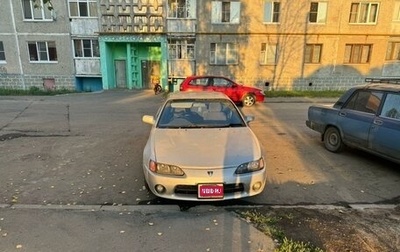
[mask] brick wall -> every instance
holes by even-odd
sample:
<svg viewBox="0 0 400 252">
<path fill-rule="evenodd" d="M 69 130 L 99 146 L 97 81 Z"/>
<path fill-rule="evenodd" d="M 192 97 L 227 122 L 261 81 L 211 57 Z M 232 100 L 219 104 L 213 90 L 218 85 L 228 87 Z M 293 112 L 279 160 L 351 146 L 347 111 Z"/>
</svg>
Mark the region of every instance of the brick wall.
<svg viewBox="0 0 400 252">
<path fill-rule="evenodd" d="M 49 75 L 44 76 L 42 75 L 30 75 L 8 74 L 0 74 L 0 88 L 15 89 L 28 89 L 32 87 L 37 87 L 41 89 L 45 89 L 44 84 L 44 79 L 50 80 L 54 80 L 54 85 L 55 89 L 64 89 L 75 90 L 75 79 L 73 75 L 57 75 L 53 76 Z"/>
</svg>

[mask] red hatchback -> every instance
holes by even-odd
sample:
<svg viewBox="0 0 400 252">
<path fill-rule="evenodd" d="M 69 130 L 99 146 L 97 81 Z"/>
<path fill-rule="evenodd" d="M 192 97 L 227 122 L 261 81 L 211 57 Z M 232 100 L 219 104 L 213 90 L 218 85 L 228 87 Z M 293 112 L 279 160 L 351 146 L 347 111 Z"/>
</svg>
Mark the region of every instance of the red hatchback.
<svg viewBox="0 0 400 252">
<path fill-rule="evenodd" d="M 180 91 L 215 91 L 225 93 L 233 102 L 241 104 L 245 106 L 251 106 L 258 102 L 263 102 L 265 98 L 262 90 L 256 88 L 235 83 L 235 82 L 227 78 L 218 76 L 190 76 L 183 81 L 180 86 Z"/>
</svg>

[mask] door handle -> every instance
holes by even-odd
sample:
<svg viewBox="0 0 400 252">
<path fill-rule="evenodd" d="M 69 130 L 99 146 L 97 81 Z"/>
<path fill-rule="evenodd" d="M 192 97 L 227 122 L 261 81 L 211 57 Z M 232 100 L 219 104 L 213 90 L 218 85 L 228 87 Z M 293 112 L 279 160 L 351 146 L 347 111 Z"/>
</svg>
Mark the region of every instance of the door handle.
<svg viewBox="0 0 400 252">
<path fill-rule="evenodd" d="M 375 119 L 373 122 L 374 124 L 379 125 L 379 126 L 383 124 L 383 121 L 378 119 Z"/>
<path fill-rule="evenodd" d="M 339 112 L 339 116 L 343 116 L 343 117 L 347 115 L 347 113 L 345 112 Z"/>
</svg>

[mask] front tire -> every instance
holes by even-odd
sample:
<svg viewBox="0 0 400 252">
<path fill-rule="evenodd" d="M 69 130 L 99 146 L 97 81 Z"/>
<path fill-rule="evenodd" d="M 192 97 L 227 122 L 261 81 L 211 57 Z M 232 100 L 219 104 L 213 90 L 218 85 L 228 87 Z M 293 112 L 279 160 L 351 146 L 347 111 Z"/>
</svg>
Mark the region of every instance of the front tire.
<svg viewBox="0 0 400 252">
<path fill-rule="evenodd" d="M 338 129 L 334 127 L 328 127 L 325 132 L 324 135 L 324 145 L 327 150 L 336 153 L 342 151 L 342 150 L 344 146 L 340 133 Z"/>
<path fill-rule="evenodd" d="M 254 105 L 256 101 L 255 97 L 254 96 L 250 94 L 246 94 L 243 98 L 242 102 L 243 104 L 243 106 L 249 107 Z"/>
</svg>

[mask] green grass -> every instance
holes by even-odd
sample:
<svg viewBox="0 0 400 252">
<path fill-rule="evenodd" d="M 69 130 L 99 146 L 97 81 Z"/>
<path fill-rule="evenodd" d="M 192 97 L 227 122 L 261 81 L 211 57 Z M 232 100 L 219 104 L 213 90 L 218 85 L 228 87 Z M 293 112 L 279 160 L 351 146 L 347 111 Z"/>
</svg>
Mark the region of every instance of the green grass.
<svg viewBox="0 0 400 252">
<path fill-rule="evenodd" d="M 286 237 L 283 231 L 278 228 L 276 224 L 284 217 L 269 216 L 265 215 L 261 213 L 256 210 L 251 210 L 249 211 L 239 211 L 237 212 L 240 216 L 244 218 L 249 222 L 253 223 L 257 228 L 265 234 L 278 241 L 278 246 L 275 252 L 323 252 L 323 250 L 307 242 L 295 241 Z M 289 219 L 294 218 L 291 216 L 284 216 Z"/>
<path fill-rule="evenodd" d="M 341 96 L 345 91 L 332 90 L 324 91 L 298 91 L 295 90 L 291 91 L 265 91 L 266 98 L 267 97 L 273 98 L 276 97 L 300 97 L 319 98 L 337 98 Z"/>
<path fill-rule="evenodd" d="M 42 96 L 49 95 L 55 95 L 72 93 L 76 93 L 76 91 L 67 89 L 48 90 L 44 90 L 37 87 L 31 87 L 30 89 L 26 90 L 16 89 L 12 89 L 0 88 L 0 96 L 15 96 L 34 95 Z"/>
</svg>

